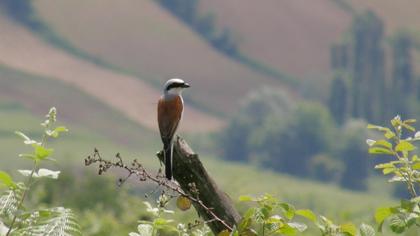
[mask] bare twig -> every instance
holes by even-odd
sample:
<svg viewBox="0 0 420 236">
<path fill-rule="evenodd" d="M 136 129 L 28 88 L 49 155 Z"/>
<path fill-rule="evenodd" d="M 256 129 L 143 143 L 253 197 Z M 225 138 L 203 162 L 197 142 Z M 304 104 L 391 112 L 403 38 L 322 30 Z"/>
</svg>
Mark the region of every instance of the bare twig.
<svg viewBox="0 0 420 236">
<path fill-rule="evenodd" d="M 98 151 L 95 147 L 93 155 L 88 156 L 85 160 L 85 165 L 88 166 L 95 163 L 99 163 L 99 169 L 98 174 L 101 175 L 112 167 L 117 168 L 121 168 L 128 172 L 125 177 L 118 180 L 118 184 L 121 185 L 127 181 L 131 176 L 136 176 L 138 180 L 142 182 L 147 181 L 153 182 L 159 186 L 175 192 L 182 196 L 186 197 L 192 202 L 196 203 L 202 208 L 206 210 L 212 217 L 212 219 L 204 221 L 204 223 L 211 223 L 215 221 L 221 223 L 224 227 L 230 231 L 234 228 L 219 217 L 213 212 L 212 208 L 207 207 L 198 197 L 198 191 L 194 183 L 191 183 L 190 188 L 190 192 L 197 196 L 193 196 L 183 191 L 179 185 L 167 180 L 160 171 L 155 175 L 150 174 L 136 159 L 132 161 L 130 165 L 126 165 L 118 152 L 115 157 L 116 161 L 114 162 L 103 159 Z"/>
</svg>

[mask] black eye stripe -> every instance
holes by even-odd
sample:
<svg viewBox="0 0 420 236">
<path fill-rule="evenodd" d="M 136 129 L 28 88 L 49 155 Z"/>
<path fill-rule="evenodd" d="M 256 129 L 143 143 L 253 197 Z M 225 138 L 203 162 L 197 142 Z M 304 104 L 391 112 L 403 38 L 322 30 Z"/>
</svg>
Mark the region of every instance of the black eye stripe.
<svg viewBox="0 0 420 236">
<path fill-rule="evenodd" d="M 167 91 L 171 89 L 172 88 L 174 88 L 181 87 L 185 84 L 183 83 L 176 82 L 171 84 L 166 88 Z"/>
</svg>

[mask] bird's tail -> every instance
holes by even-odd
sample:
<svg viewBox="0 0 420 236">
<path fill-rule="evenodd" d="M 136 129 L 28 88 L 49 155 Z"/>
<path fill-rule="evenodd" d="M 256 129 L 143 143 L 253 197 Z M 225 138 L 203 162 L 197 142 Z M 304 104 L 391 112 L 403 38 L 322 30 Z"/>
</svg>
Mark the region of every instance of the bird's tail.
<svg viewBox="0 0 420 236">
<path fill-rule="evenodd" d="M 164 150 L 165 168 L 165 175 L 168 180 L 171 180 L 172 178 L 172 165 L 173 147 L 172 142 L 165 142 L 164 145 Z"/>
</svg>

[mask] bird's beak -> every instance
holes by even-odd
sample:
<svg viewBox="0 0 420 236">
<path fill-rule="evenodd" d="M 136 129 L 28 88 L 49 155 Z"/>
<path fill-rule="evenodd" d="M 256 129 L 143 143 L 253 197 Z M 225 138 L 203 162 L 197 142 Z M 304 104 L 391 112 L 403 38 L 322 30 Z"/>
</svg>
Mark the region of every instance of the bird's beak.
<svg viewBox="0 0 420 236">
<path fill-rule="evenodd" d="M 191 86 L 189 84 L 185 82 L 182 86 L 184 88 L 189 88 Z"/>
</svg>

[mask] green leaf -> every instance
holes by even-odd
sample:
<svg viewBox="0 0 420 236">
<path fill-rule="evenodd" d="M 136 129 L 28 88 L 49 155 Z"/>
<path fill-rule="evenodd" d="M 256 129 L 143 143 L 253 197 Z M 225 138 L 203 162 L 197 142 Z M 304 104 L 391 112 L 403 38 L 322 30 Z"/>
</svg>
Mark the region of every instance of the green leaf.
<svg viewBox="0 0 420 236">
<path fill-rule="evenodd" d="M 375 236 L 376 234 L 376 233 L 373 227 L 367 224 L 362 223 L 359 228 L 360 236 Z"/>
<path fill-rule="evenodd" d="M 374 168 L 376 169 L 391 168 L 395 168 L 394 164 L 389 162 L 388 163 L 384 163 L 376 165 Z"/>
<path fill-rule="evenodd" d="M 357 229 L 355 225 L 351 223 L 348 223 L 340 225 L 341 231 L 341 232 L 346 233 L 349 235 L 354 236 L 356 235 L 357 231 Z"/>
<path fill-rule="evenodd" d="M 382 223 L 385 219 L 391 215 L 392 215 L 392 209 L 388 207 L 381 207 L 383 208 L 378 208 L 375 213 L 375 219 L 376 223 Z"/>
<path fill-rule="evenodd" d="M 153 225 L 159 226 L 166 225 L 172 222 L 172 220 L 168 220 L 163 218 L 156 218 L 153 223 L 155 224 Z"/>
<path fill-rule="evenodd" d="M 373 147 L 369 148 L 369 153 L 372 154 L 384 154 L 393 155 L 393 152 L 390 150 L 385 148 L 379 147 Z"/>
<path fill-rule="evenodd" d="M 415 130 L 415 128 L 405 123 L 402 123 L 401 125 L 408 130 L 412 132 L 416 131 Z"/>
<path fill-rule="evenodd" d="M 412 167 L 414 170 L 419 170 L 420 168 L 420 162 L 413 164 Z"/>
<path fill-rule="evenodd" d="M 404 121 L 403 122 L 403 123 L 408 124 L 412 124 L 416 122 L 416 119 L 408 119 Z"/>
<path fill-rule="evenodd" d="M 302 216 L 308 219 L 313 222 L 316 222 L 317 218 L 316 216 L 311 210 L 307 209 L 301 209 L 294 212 L 296 213 L 294 214 Z"/>
<path fill-rule="evenodd" d="M 395 233 L 401 233 L 405 231 L 406 227 L 405 221 L 400 216 L 396 215 L 392 215 L 389 222 L 390 222 L 390 226 L 391 230 Z"/>
<path fill-rule="evenodd" d="M 388 149 L 392 149 L 392 144 L 389 142 L 385 140 L 378 140 L 373 144 L 375 146 L 379 146 L 384 147 Z"/>
<path fill-rule="evenodd" d="M 247 217 L 245 218 L 243 218 L 240 223 L 238 227 L 238 230 L 241 232 L 246 230 L 251 226 L 252 220 L 251 218 Z"/>
<path fill-rule="evenodd" d="M 67 128 L 63 126 L 58 126 L 60 127 L 56 127 L 54 130 L 50 131 L 52 130 L 47 130 L 46 133 L 49 137 L 50 136 L 56 138 L 58 137 L 60 133 L 64 132 L 68 132 L 68 129 Z"/>
<path fill-rule="evenodd" d="M 35 149 L 35 153 L 36 157 L 38 160 L 42 160 L 46 158 L 52 154 L 53 150 L 54 149 L 48 149 L 40 145 L 33 145 Z"/>
<path fill-rule="evenodd" d="M 287 224 L 284 224 L 283 227 L 282 227 L 278 230 L 277 231 L 277 232 L 282 234 L 291 236 L 296 235 L 297 231 L 297 229 L 296 229 L 291 226 Z"/>
<path fill-rule="evenodd" d="M 396 136 L 397 135 L 393 132 L 389 130 L 390 131 L 386 131 L 384 135 L 387 139 L 390 139 Z"/>
<path fill-rule="evenodd" d="M 403 140 L 400 143 L 399 142 L 395 148 L 395 151 L 399 152 L 406 151 L 411 151 L 415 149 L 416 147 L 414 145 L 407 141 Z"/>
<path fill-rule="evenodd" d="M 15 135 L 16 134 L 22 138 L 24 139 L 24 144 L 31 145 L 36 144 L 40 145 L 40 143 L 36 142 L 37 141 L 31 139 L 23 133 L 19 131 L 15 131 Z"/>
<path fill-rule="evenodd" d="M 9 174 L 3 171 L 0 171 L 0 182 L 1 182 L 6 186 L 9 188 L 14 189 L 17 187 L 17 186 L 12 179 Z"/>
<path fill-rule="evenodd" d="M 294 206 L 287 203 L 282 203 L 281 202 L 280 207 L 283 208 L 284 212 L 284 216 L 289 219 L 292 219 L 293 218 L 295 214 L 295 210 Z"/>
<path fill-rule="evenodd" d="M 394 172 L 398 169 L 395 168 L 384 168 L 382 171 L 384 175 L 386 175 Z"/>
</svg>

